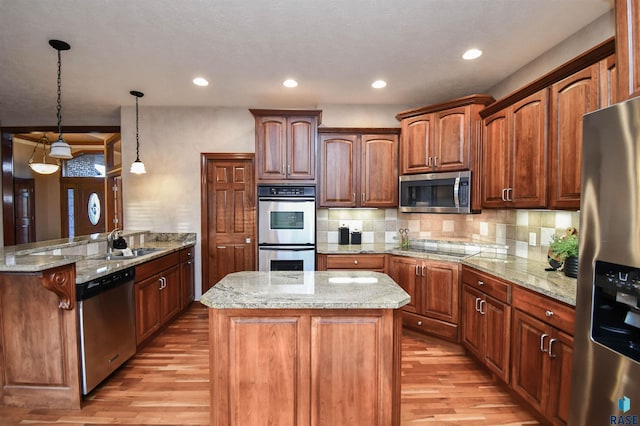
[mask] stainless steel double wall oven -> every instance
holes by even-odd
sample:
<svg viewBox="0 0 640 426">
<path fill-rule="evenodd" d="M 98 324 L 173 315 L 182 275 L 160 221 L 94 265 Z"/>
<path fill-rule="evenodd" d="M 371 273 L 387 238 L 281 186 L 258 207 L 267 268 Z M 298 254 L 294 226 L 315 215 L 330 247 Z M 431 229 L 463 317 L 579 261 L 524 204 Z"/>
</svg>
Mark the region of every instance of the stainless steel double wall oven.
<svg viewBox="0 0 640 426">
<path fill-rule="evenodd" d="M 316 186 L 273 186 L 258 186 L 258 270 L 263 271 L 291 270 L 306 271 L 315 271 L 316 239 Z"/>
</svg>

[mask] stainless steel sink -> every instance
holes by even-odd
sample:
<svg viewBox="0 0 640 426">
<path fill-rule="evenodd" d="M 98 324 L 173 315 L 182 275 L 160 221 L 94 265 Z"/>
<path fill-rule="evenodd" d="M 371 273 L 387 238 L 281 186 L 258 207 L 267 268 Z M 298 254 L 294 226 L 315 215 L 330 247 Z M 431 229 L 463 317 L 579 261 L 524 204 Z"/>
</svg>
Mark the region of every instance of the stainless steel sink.
<svg viewBox="0 0 640 426">
<path fill-rule="evenodd" d="M 114 260 L 116 261 L 136 258 L 157 252 L 163 249 L 159 248 L 138 248 L 136 249 L 132 249 L 132 255 L 125 255 L 123 251 L 118 251 L 108 254 L 102 256 L 99 258 L 106 260 Z"/>
</svg>

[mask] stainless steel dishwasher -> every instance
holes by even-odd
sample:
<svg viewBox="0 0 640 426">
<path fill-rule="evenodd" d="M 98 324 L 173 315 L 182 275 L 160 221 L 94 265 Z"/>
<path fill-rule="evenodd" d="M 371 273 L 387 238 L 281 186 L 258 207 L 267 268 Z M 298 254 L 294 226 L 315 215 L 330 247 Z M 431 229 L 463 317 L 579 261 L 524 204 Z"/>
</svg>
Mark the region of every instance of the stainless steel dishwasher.
<svg viewBox="0 0 640 426">
<path fill-rule="evenodd" d="M 76 286 L 79 314 L 83 396 L 87 394 L 125 362 L 136 353 L 134 285 L 134 268 L 121 270 Z"/>
</svg>

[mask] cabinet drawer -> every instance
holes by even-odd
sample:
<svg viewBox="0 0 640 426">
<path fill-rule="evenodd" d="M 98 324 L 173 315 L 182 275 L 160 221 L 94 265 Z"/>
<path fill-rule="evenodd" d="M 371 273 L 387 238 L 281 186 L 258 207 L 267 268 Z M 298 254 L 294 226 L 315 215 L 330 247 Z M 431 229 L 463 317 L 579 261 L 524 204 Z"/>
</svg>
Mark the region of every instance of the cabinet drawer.
<svg viewBox="0 0 640 426">
<path fill-rule="evenodd" d="M 385 255 L 327 255 L 327 270 L 336 269 L 355 269 L 378 270 L 384 269 L 384 259 Z"/>
<path fill-rule="evenodd" d="M 496 277 L 474 269 L 472 269 L 463 265 L 462 272 L 462 282 L 505 303 L 511 303 L 511 284 Z"/>
<path fill-rule="evenodd" d="M 194 251 L 194 247 L 192 246 L 193 247 L 184 248 L 180 250 L 180 262 L 188 261 L 189 260 L 193 259 L 195 254 Z"/>
<path fill-rule="evenodd" d="M 411 329 L 429 334 L 438 336 L 447 340 L 457 342 L 458 340 L 458 325 L 450 323 L 412 313 L 403 311 L 402 314 L 403 326 Z"/>
<path fill-rule="evenodd" d="M 573 336 L 575 323 L 575 309 L 570 306 L 541 294 L 533 292 L 514 285 L 513 294 L 513 306 L 518 309 Z"/>
<path fill-rule="evenodd" d="M 180 259 L 179 252 L 174 252 L 161 257 L 136 266 L 135 273 L 135 282 L 139 282 L 153 275 L 178 264 Z"/>
</svg>

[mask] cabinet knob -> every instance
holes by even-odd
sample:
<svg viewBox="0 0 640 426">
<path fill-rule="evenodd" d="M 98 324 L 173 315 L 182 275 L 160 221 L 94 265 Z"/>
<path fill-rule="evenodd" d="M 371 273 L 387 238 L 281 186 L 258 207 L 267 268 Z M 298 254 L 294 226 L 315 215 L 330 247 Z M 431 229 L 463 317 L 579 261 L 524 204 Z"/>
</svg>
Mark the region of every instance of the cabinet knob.
<svg viewBox="0 0 640 426">
<path fill-rule="evenodd" d="M 554 312 L 550 310 L 546 310 L 545 314 L 547 318 L 548 317 L 552 317 L 554 314 Z"/>
<path fill-rule="evenodd" d="M 479 287 L 480 286 L 483 286 L 484 284 L 484 282 L 480 280 L 479 279 L 477 283 Z"/>
<path fill-rule="evenodd" d="M 358 260 L 354 260 L 354 264 L 357 265 L 359 263 Z"/>
<path fill-rule="evenodd" d="M 417 320 L 417 325 L 420 326 L 424 325 L 423 324 L 423 323 L 420 319 L 418 322 Z"/>
</svg>

